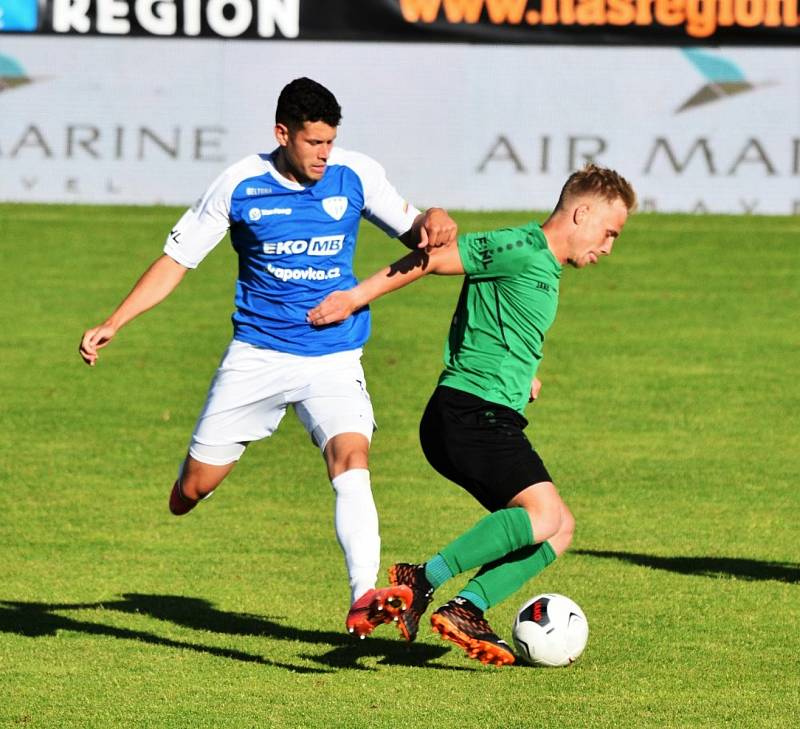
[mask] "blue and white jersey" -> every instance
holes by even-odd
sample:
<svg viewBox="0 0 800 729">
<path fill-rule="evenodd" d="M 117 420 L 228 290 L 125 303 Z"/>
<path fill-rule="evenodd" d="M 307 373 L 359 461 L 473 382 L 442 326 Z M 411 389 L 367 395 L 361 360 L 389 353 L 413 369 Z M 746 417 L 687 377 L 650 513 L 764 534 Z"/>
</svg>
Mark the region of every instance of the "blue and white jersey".
<svg viewBox="0 0 800 729">
<path fill-rule="evenodd" d="M 407 232 L 420 211 L 406 202 L 388 181 L 382 167 L 370 157 L 334 147 L 322 179 L 308 186 L 284 178 L 275 168 L 270 154 L 250 155 L 232 166 L 217 178 L 202 198 L 182 216 L 168 237 L 163 251 L 183 266 L 194 269 L 230 230 L 232 244 L 239 257 L 239 272 L 235 292 L 234 338 L 260 347 L 296 354 L 314 356 L 358 348 L 367 340 L 370 330 L 370 314 L 366 308 L 338 324 L 316 328 L 306 322 L 306 313 L 333 291 L 352 288 L 357 283 L 352 266 L 359 223 L 362 215 L 393 237 Z"/>
</svg>

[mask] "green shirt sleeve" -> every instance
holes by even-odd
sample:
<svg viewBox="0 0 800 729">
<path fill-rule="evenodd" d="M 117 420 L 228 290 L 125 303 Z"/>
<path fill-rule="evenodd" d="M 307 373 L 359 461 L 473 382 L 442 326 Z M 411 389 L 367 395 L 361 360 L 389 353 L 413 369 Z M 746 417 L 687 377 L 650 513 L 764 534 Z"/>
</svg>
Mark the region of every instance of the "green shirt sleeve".
<svg viewBox="0 0 800 729">
<path fill-rule="evenodd" d="M 494 278 L 515 275 L 528 266 L 538 248 L 537 241 L 531 231 L 517 227 L 484 232 L 462 234 L 458 239 L 459 253 L 466 273 L 474 278 Z"/>
</svg>

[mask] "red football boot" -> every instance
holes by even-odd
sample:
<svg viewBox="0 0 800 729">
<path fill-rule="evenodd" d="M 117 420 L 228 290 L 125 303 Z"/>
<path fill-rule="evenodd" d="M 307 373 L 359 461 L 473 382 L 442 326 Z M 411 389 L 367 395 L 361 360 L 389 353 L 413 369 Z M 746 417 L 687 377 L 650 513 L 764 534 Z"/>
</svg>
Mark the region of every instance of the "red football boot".
<svg viewBox="0 0 800 729">
<path fill-rule="evenodd" d="M 362 639 L 371 633 L 374 629 L 380 625 L 398 620 L 400 616 L 412 602 L 413 594 L 409 587 L 402 585 L 369 590 L 358 598 L 351 606 L 346 619 L 346 628 L 348 632 Z"/>
</svg>

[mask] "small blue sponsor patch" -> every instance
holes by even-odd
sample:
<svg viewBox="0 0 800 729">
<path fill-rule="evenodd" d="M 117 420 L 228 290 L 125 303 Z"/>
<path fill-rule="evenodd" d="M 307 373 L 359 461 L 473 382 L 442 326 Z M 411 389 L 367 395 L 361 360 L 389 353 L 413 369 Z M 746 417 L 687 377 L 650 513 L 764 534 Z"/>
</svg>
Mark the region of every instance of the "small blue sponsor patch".
<svg viewBox="0 0 800 729">
<path fill-rule="evenodd" d="M 29 32 L 36 31 L 38 26 L 38 0 L 0 0 L 0 32 L 5 31 L 24 31 Z"/>
</svg>

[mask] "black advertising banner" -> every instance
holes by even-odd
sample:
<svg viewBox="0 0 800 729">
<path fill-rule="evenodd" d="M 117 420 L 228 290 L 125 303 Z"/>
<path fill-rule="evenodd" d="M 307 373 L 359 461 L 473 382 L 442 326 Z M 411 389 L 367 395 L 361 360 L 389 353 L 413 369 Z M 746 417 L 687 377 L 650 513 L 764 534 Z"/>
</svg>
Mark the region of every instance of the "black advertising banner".
<svg viewBox="0 0 800 729">
<path fill-rule="evenodd" d="M 502 44 L 731 45 L 800 45 L 800 0 L 0 0 L 0 32 L 66 35 L 255 39 L 335 41 L 449 42 Z"/>
<path fill-rule="evenodd" d="M 322 25 L 316 38 L 324 38 L 324 28 L 339 28 L 348 40 L 373 40 L 523 44 L 737 45 L 800 45 L 800 0 L 366 0 L 359 2 L 340 1 L 309 3 L 317 7 L 315 23 Z"/>
</svg>

